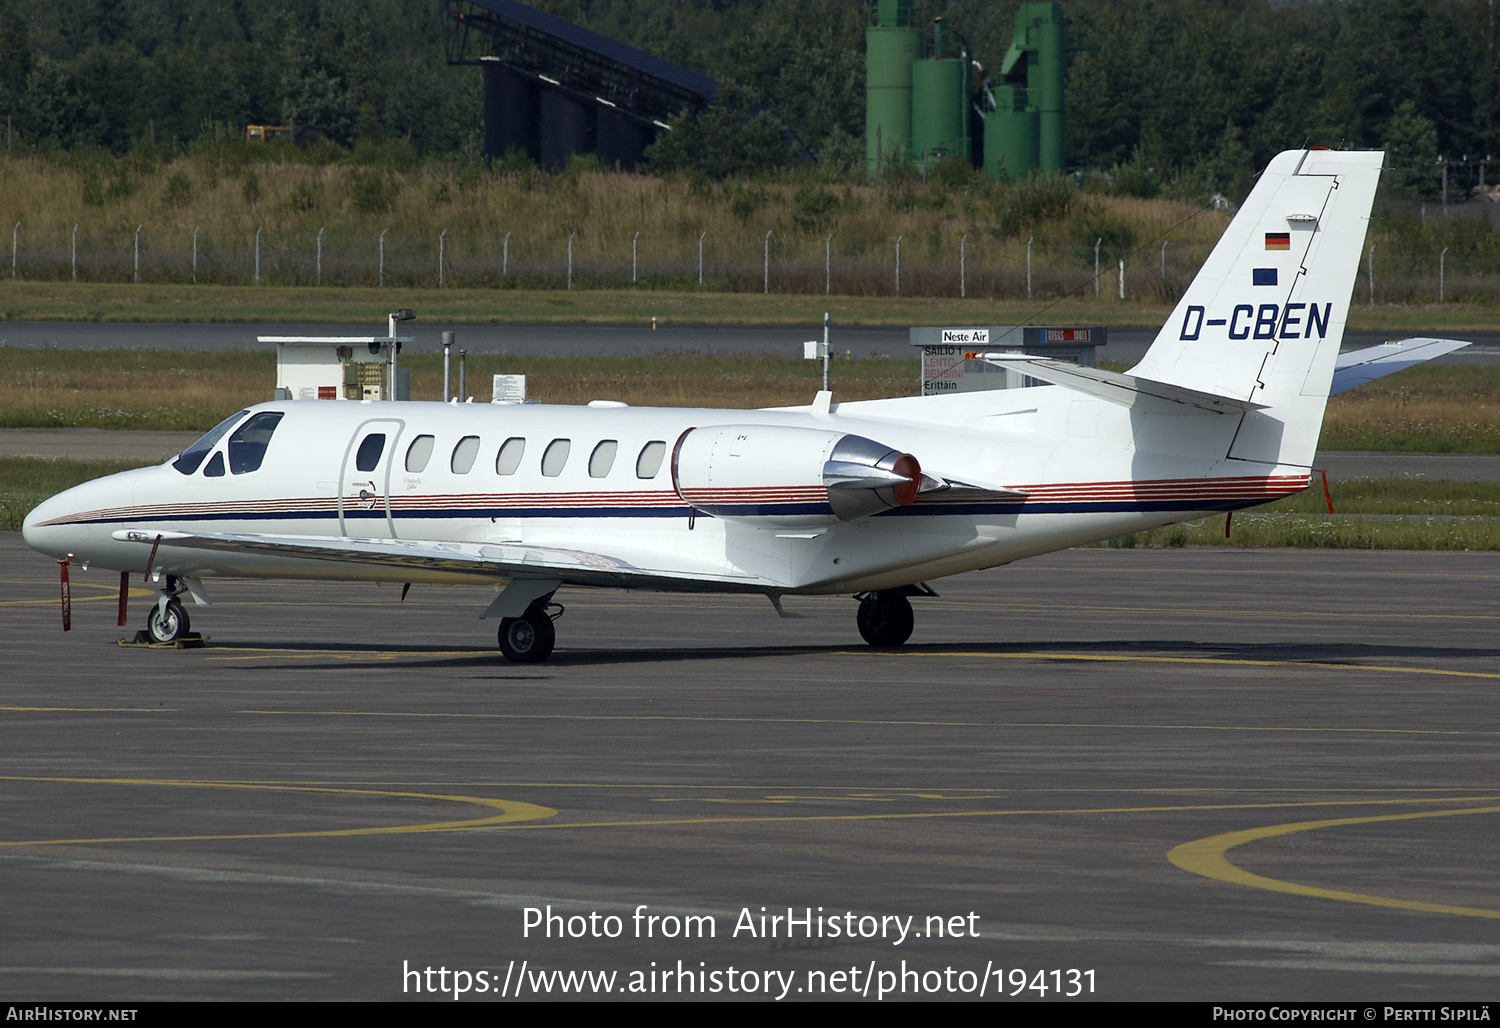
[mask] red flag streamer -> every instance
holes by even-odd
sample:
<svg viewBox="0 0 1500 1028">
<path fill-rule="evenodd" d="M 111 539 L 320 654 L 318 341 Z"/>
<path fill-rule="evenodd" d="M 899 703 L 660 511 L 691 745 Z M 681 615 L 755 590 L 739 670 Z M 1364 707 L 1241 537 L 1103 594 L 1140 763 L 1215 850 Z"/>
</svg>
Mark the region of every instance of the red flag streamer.
<svg viewBox="0 0 1500 1028">
<path fill-rule="evenodd" d="M 1321 476 L 1329 515 L 1334 513 L 1334 507 L 1331 498 L 1331 493 L 1329 489 L 1326 470 L 1318 470 Z"/>
<path fill-rule="evenodd" d="M 145 583 L 149 584 L 152 570 L 159 545 L 162 539 L 162 535 L 158 534 L 154 542 L 148 561 L 144 576 Z"/>
<path fill-rule="evenodd" d="M 120 574 L 120 584 L 118 602 L 118 626 L 123 627 L 127 624 L 127 594 L 129 573 L 123 570 Z"/>
<path fill-rule="evenodd" d="M 63 630 L 66 632 L 71 630 L 71 605 L 70 594 L 69 565 L 74 557 L 70 553 L 65 560 L 59 561 L 60 567 L 60 595 Z"/>
</svg>

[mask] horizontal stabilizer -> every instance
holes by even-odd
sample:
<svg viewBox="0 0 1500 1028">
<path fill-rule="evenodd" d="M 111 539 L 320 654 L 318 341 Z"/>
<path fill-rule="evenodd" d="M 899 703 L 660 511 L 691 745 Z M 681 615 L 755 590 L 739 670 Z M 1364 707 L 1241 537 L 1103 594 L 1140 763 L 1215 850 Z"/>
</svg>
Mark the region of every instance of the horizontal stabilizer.
<svg viewBox="0 0 1500 1028">
<path fill-rule="evenodd" d="M 1122 406 L 1131 407 L 1158 402 L 1181 406 L 1188 406 L 1216 413 L 1235 413 L 1264 409 L 1264 405 L 1236 398 L 1154 381 L 1146 378 L 1081 366 L 1070 362 L 1039 358 L 1018 357 L 1001 353 L 977 354 L 977 359 Z"/>
<path fill-rule="evenodd" d="M 1330 391 L 1333 395 L 1457 350 L 1472 344 L 1466 341 L 1422 337 L 1390 341 L 1371 347 L 1339 354 L 1337 358 Z"/>
</svg>

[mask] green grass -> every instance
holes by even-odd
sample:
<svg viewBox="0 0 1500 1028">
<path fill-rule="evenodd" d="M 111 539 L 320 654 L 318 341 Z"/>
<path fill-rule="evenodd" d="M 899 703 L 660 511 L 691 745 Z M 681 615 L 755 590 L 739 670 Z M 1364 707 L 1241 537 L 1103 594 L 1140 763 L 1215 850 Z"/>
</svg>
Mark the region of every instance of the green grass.
<svg viewBox="0 0 1500 1028">
<path fill-rule="evenodd" d="M 1452 482 L 1390 477 L 1382 479 L 1362 479 L 1330 483 L 1335 515 L 1327 516 L 1327 501 L 1320 482 L 1315 479 L 1313 487 L 1294 496 L 1234 514 L 1227 539 L 1225 515 L 1205 518 L 1201 523 L 1168 526 L 1115 539 L 1100 545 L 1125 548 L 1224 545 L 1243 547 L 1280 547 L 1450 550 L 1500 550 L 1500 482 Z"/>
</svg>

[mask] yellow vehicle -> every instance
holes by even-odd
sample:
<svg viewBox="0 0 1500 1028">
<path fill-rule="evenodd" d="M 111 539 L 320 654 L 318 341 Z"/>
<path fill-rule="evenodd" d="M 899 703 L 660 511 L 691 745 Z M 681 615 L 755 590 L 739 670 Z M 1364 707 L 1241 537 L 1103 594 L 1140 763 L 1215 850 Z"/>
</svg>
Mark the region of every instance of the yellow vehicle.
<svg viewBox="0 0 1500 1028">
<path fill-rule="evenodd" d="M 247 125 L 247 142 L 281 142 L 288 143 L 293 142 L 293 130 L 288 126 Z"/>
</svg>

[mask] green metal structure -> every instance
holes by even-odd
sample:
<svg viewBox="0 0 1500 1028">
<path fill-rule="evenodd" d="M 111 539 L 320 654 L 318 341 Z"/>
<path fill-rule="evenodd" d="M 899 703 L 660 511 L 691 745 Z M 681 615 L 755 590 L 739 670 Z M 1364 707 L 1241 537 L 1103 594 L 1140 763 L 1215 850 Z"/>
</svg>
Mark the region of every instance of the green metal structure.
<svg viewBox="0 0 1500 1028">
<path fill-rule="evenodd" d="M 874 24 L 867 29 L 867 176 L 872 181 L 893 165 L 911 162 L 925 165 L 945 157 L 959 156 L 995 179 L 1025 177 L 1035 167 L 1054 173 L 1063 170 L 1064 17 L 1058 3 L 1021 3 L 1013 41 L 998 72 L 999 84 L 993 85 L 959 36 L 937 18 L 929 35 L 913 25 L 913 0 L 877 0 Z"/>
</svg>

